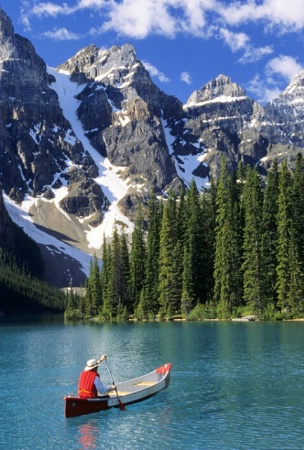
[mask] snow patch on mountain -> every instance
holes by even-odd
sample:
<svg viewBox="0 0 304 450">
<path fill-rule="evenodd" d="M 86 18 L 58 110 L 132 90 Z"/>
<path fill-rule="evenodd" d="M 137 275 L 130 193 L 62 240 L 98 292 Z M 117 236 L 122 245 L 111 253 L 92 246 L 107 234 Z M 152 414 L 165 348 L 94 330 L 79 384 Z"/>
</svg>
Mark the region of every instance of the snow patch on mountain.
<svg viewBox="0 0 304 450">
<path fill-rule="evenodd" d="M 58 72 L 54 69 L 48 67 L 48 72 L 56 77 L 56 82 L 52 83 L 51 88 L 55 90 L 59 98 L 60 105 L 66 118 L 70 123 L 72 128 L 67 130 L 65 140 L 72 143 L 76 141 L 75 137 L 82 142 L 84 149 L 88 151 L 99 169 L 99 175 L 95 180 L 100 186 L 111 204 L 110 209 L 106 211 L 101 225 L 85 232 L 88 244 L 88 248 L 97 249 L 101 248 L 103 237 L 111 237 L 116 223 L 124 223 L 126 227 L 126 233 L 132 233 L 134 226 L 118 209 L 118 201 L 127 194 L 128 184 L 119 176 L 126 168 L 112 166 L 107 157 L 103 158 L 91 145 L 77 116 L 77 111 L 80 102 L 74 97 L 83 90 L 84 86 L 70 81 L 70 74 L 66 72 Z M 4 199 L 7 210 L 13 221 L 23 229 L 25 233 L 38 243 L 46 246 L 54 251 L 55 247 L 60 252 L 66 254 L 77 260 L 82 265 L 84 273 L 88 276 L 90 263 L 92 256 L 44 232 L 34 224 L 29 213 L 32 206 L 38 207 L 38 201 L 53 202 L 65 217 L 70 220 L 68 214 L 59 207 L 60 202 L 67 194 L 66 182 L 61 176 L 63 172 L 59 172 L 55 177 L 60 178 L 63 184 L 61 188 L 52 190 L 55 196 L 53 200 L 47 200 L 41 197 L 33 198 L 28 194 L 20 206 L 4 194 Z M 30 132 L 32 139 L 36 141 L 37 125 Z M 67 161 L 69 166 L 73 163 Z M 58 128 L 54 125 L 54 130 Z"/>
<path fill-rule="evenodd" d="M 178 176 L 184 181 L 187 186 L 190 186 L 191 181 L 194 179 L 195 182 L 199 191 L 203 189 L 210 186 L 209 178 L 203 178 L 193 175 L 193 171 L 203 162 L 205 155 L 205 150 L 197 154 L 192 154 L 183 156 L 179 154 L 178 159 L 174 156 L 174 152 L 173 146 L 175 138 L 170 132 L 170 127 L 166 120 L 162 119 L 161 120 L 164 131 L 166 140 L 170 155 L 174 157 L 175 165 Z M 199 143 L 193 145 L 196 147 L 199 147 Z M 204 165 L 207 166 L 206 162 Z"/>
<path fill-rule="evenodd" d="M 126 169 L 114 166 L 109 162 L 108 158 L 103 158 L 90 143 L 87 137 L 80 121 L 77 116 L 77 110 L 80 104 L 76 97 L 83 89 L 85 85 L 80 85 L 71 81 L 69 72 L 61 71 L 57 72 L 54 68 L 48 68 L 49 73 L 55 76 L 56 80 L 51 86 L 57 93 L 61 107 L 65 116 L 71 124 L 74 133 L 78 139 L 82 142 L 84 149 L 88 151 L 99 169 L 99 176 L 93 180 L 101 186 L 104 193 L 112 205 L 105 214 L 102 224 L 96 228 L 90 227 L 90 232 L 86 233 L 90 248 L 100 248 L 103 240 L 103 234 L 107 237 L 111 236 L 116 222 L 121 222 L 125 224 L 127 232 L 132 232 L 133 228 L 133 224 L 125 216 L 120 213 L 117 205 L 119 200 L 125 196 L 128 190 L 128 186 L 126 182 L 120 178 L 118 173 Z"/>
<path fill-rule="evenodd" d="M 85 274 L 87 277 L 89 274 L 90 263 L 92 256 L 74 247 L 67 244 L 44 232 L 32 222 L 29 211 L 32 206 L 36 204 L 37 199 L 32 198 L 28 194 L 20 207 L 3 192 L 3 196 L 6 208 L 10 216 L 14 222 L 16 224 L 22 228 L 24 232 L 36 242 L 49 248 L 50 251 L 68 255 L 80 263 Z"/>
<path fill-rule="evenodd" d="M 204 106 L 208 104 L 217 103 L 227 103 L 239 101 L 243 101 L 247 99 L 247 97 L 245 96 L 234 97 L 225 95 L 221 95 L 211 99 L 210 99 L 199 102 L 190 101 L 183 105 L 183 107 L 185 110 L 190 108 Z"/>
</svg>

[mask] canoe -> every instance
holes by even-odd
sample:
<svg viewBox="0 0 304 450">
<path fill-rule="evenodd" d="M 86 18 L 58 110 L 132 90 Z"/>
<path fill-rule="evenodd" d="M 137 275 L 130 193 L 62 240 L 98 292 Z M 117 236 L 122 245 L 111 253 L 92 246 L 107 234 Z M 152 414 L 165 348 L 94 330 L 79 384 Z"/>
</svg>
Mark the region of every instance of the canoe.
<svg viewBox="0 0 304 450">
<path fill-rule="evenodd" d="M 142 376 L 126 381 L 115 384 L 117 388 L 117 394 L 115 391 L 111 392 L 107 395 L 96 398 L 84 399 L 74 396 L 69 395 L 64 397 L 65 410 L 65 417 L 69 418 L 97 412 L 107 410 L 113 407 L 119 407 L 145 400 L 150 397 L 169 386 L 170 378 L 170 373 L 172 365 L 173 364 L 167 363 L 151 372 Z"/>
</svg>

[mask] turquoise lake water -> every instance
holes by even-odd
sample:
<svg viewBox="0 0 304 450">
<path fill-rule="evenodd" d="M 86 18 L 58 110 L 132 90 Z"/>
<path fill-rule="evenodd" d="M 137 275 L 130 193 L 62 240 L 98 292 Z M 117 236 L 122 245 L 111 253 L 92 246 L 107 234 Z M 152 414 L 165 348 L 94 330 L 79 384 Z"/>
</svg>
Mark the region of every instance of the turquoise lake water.
<svg viewBox="0 0 304 450">
<path fill-rule="evenodd" d="M 165 449 L 304 449 L 304 323 L 221 323 L 215 322 L 191 323 L 69 324 L 64 324 L 62 319 L 46 319 L 23 322 L 5 319 L 0 321 L 0 449 L 24 450 L 67 449 L 142 449 L 146 450 Z M 118 382 L 149 372 L 164 363 L 172 362 L 171 382 L 168 389 L 141 403 L 127 406 L 126 411 L 116 409 L 71 419 L 64 419 L 63 395 L 76 394 L 78 376 L 88 359 L 100 357 L 104 352 L 108 355 L 108 361 L 114 380 Z M 99 371 L 104 382 L 111 384 L 105 365 Z"/>
</svg>

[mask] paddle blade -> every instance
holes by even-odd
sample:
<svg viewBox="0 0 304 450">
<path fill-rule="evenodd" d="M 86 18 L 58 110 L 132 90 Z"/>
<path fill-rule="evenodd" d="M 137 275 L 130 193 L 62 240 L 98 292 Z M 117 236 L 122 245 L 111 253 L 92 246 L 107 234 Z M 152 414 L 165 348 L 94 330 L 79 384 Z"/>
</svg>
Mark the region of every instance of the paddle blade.
<svg viewBox="0 0 304 450">
<path fill-rule="evenodd" d="M 119 408 L 121 411 L 125 411 L 126 409 L 124 405 L 123 404 L 119 398 L 118 400 L 119 404 Z"/>
</svg>

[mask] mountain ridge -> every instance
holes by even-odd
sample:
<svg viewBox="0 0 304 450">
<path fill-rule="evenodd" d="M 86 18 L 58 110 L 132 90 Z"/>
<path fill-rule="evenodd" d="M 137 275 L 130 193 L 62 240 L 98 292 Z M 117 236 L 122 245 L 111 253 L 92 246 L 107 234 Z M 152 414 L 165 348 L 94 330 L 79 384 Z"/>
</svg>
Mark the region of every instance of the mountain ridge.
<svg viewBox="0 0 304 450">
<path fill-rule="evenodd" d="M 200 191 L 207 187 L 211 177 L 217 179 L 222 155 L 226 158 L 231 171 L 241 162 L 257 167 L 262 176 L 266 174 L 274 159 L 287 161 L 291 167 L 298 152 L 304 152 L 304 107 L 303 96 L 304 72 L 298 74 L 282 94 L 264 107 L 246 95 L 245 90 L 225 75 L 221 74 L 194 92 L 183 105 L 179 99 L 160 90 L 153 82 L 143 63 L 137 59 L 134 47 L 129 44 L 105 50 L 91 44 L 55 69 L 48 68 L 29 41 L 16 34 L 9 18 L 0 7 L 0 39 L 1 45 L 0 78 L 0 183 L 7 196 L 24 212 L 26 218 L 52 238 L 56 236 L 59 248 L 63 242 L 89 255 L 97 254 L 100 258 L 103 235 L 110 239 L 115 224 L 124 224 L 130 235 L 138 204 L 142 204 L 145 209 L 152 188 L 159 198 L 165 198 L 170 189 L 178 192 L 195 180 Z"/>
</svg>

